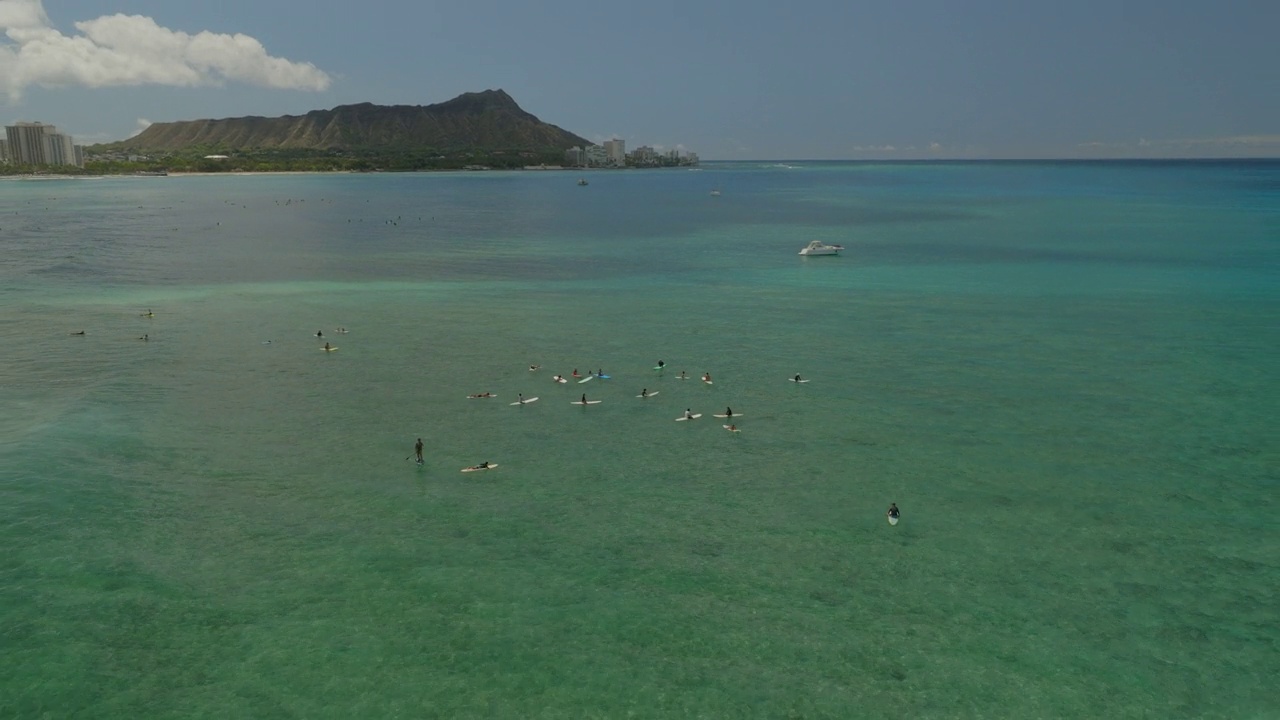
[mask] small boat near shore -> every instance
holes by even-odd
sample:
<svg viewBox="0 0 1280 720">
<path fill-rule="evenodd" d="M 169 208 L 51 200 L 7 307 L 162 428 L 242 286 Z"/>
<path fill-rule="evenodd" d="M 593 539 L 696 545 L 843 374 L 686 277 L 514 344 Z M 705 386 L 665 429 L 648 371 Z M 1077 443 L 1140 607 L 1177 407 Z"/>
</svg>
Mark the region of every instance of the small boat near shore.
<svg viewBox="0 0 1280 720">
<path fill-rule="evenodd" d="M 838 255 L 840 251 L 844 250 L 843 246 L 837 245 L 829 245 L 818 240 L 814 240 L 807 246 L 797 253 L 802 256 Z"/>
</svg>

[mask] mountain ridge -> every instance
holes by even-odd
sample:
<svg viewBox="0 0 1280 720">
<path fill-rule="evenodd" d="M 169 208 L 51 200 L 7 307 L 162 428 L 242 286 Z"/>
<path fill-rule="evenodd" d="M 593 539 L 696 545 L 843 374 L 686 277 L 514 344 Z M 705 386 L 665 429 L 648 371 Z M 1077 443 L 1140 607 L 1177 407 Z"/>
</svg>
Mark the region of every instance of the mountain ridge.
<svg viewBox="0 0 1280 720">
<path fill-rule="evenodd" d="M 93 146 L 94 152 L 140 152 L 179 151 L 193 147 L 214 148 L 229 151 L 274 149 L 351 150 L 437 149 L 443 151 L 466 149 L 495 150 L 535 150 L 564 149 L 591 144 L 588 140 L 546 122 L 523 110 L 505 90 L 489 90 L 465 93 L 444 102 L 425 106 L 360 103 L 278 117 L 251 116 L 156 123 L 128 140 Z"/>
</svg>

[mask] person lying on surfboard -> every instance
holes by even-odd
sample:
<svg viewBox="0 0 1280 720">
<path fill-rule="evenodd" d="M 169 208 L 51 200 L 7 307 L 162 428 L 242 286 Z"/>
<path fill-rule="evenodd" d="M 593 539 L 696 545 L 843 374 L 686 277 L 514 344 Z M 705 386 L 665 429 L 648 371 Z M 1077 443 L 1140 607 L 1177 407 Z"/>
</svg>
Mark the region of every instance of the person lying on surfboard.
<svg viewBox="0 0 1280 720">
<path fill-rule="evenodd" d="M 471 470 L 475 470 L 488 469 L 490 464 L 487 460 L 478 465 L 472 466 L 467 469 Z"/>
<path fill-rule="evenodd" d="M 685 416 L 683 416 L 687 419 L 693 419 L 693 415 L 691 411 L 691 409 L 686 409 Z"/>
<path fill-rule="evenodd" d="M 888 517 L 896 519 L 900 517 L 900 512 L 895 503 L 891 503 L 891 504 L 887 512 Z"/>
</svg>

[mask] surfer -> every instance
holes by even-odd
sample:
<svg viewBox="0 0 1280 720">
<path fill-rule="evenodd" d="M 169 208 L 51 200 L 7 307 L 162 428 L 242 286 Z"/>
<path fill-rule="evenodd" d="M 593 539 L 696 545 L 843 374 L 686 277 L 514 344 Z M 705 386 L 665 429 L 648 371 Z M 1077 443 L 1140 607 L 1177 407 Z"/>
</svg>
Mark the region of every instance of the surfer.
<svg viewBox="0 0 1280 720">
<path fill-rule="evenodd" d="M 732 418 L 733 414 L 732 408 L 726 407 L 726 412 L 725 414 L 726 418 Z"/>
<path fill-rule="evenodd" d="M 80 336 L 84 336 L 86 334 L 85 331 L 81 330 L 82 331 L 74 332 L 70 333 L 70 335 Z"/>
<path fill-rule="evenodd" d="M 657 369 L 662 369 L 666 366 L 665 365 L 664 361 L 660 360 L 658 361 L 657 362 Z"/>
<path fill-rule="evenodd" d="M 732 432 L 738 432 L 739 430 L 737 429 L 735 424 L 731 424 L 727 426 L 727 429 Z"/>
<path fill-rule="evenodd" d="M 344 327 L 338 327 L 337 332 L 341 334 L 345 334 L 349 331 Z"/>
<path fill-rule="evenodd" d="M 588 403 L 586 395 L 585 396 L 585 392 L 581 397 L 580 403 L 584 405 Z"/>
<path fill-rule="evenodd" d="M 642 392 L 640 396 L 645 399 L 648 395 L 647 388 L 644 389 L 642 389 Z"/>
<path fill-rule="evenodd" d="M 324 348 L 327 352 L 332 350 L 332 348 L 329 342 L 325 342 Z"/>
<path fill-rule="evenodd" d="M 689 410 L 687 407 L 684 417 L 685 417 L 685 419 L 693 419 L 693 415 L 690 408 Z"/>
<path fill-rule="evenodd" d="M 518 399 L 517 403 L 520 404 L 524 404 L 524 399 L 522 393 L 518 395 Z"/>
<path fill-rule="evenodd" d="M 146 313 L 142 314 L 143 317 L 154 317 L 154 314 L 150 308 Z"/>
<path fill-rule="evenodd" d="M 900 516 L 900 512 L 898 508 L 895 503 L 891 503 L 887 512 L 887 516 L 892 519 L 897 520 Z"/>
<path fill-rule="evenodd" d="M 687 379 L 687 372 L 682 370 L 680 375 L 680 379 Z"/>
<path fill-rule="evenodd" d="M 484 461 L 478 465 L 472 466 L 467 469 L 471 470 L 479 470 L 488 469 L 490 465 L 489 461 Z"/>
<path fill-rule="evenodd" d="M 571 376 L 577 378 L 582 376 L 579 373 L 578 369 L 575 368 L 572 372 Z"/>
<path fill-rule="evenodd" d="M 138 340 L 149 341 L 149 335 L 145 334 L 137 339 L 140 339 Z"/>
<path fill-rule="evenodd" d="M 803 382 L 802 381 L 801 375 L 798 374 L 794 376 L 793 381 L 797 383 Z"/>
<path fill-rule="evenodd" d="M 317 337 L 323 337 L 323 335 L 322 331 L 319 331 L 319 329 L 315 335 Z"/>
<path fill-rule="evenodd" d="M 557 374 L 553 377 L 553 381 L 557 382 L 558 383 L 563 381 L 564 379 L 562 376 Z"/>
<path fill-rule="evenodd" d="M 702 377 L 702 381 L 707 382 L 712 382 L 711 377 L 709 373 L 705 373 Z"/>
<path fill-rule="evenodd" d="M 534 371 L 538 370 L 542 366 L 538 365 L 530 365 L 529 368 L 530 371 Z"/>
<path fill-rule="evenodd" d="M 414 446 L 414 451 L 417 463 L 420 464 L 424 463 L 423 450 L 424 445 L 422 439 L 418 438 Z"/>
</svg>

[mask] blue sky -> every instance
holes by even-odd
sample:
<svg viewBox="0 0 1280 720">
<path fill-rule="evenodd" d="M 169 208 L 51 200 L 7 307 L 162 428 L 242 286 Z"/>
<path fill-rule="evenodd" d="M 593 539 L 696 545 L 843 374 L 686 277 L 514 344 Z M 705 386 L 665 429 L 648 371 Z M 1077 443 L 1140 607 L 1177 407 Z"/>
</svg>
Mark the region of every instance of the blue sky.
<svg viewBox="0 0 1280 720">
<path fill-rule="evenodd" d="M 249 115 L 276 116 L 351 103 L 432 104 L 468 91 L 502 87 L 529 113 L 597 142 L 615 136 L 637 145 L 682 146 L 708 159 L 780 159 L 1280 156 L 1280 0 L 1015 2 L 1006 0 L 841 2 L 823 0 L 614 3 L 549 0 L 540 3 L 371 0 L 360 3 L 315 0 L 305 3 L 235 0 L 201 3 L 152 0 L 0 0 L 0 120 L 51 122 L 86 143 L 127 138 L 149 122 Z"/>
</svg>

